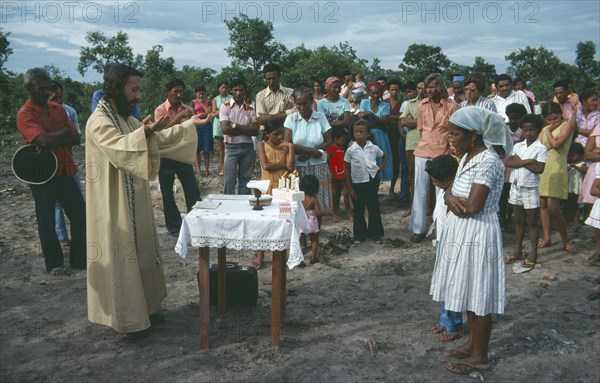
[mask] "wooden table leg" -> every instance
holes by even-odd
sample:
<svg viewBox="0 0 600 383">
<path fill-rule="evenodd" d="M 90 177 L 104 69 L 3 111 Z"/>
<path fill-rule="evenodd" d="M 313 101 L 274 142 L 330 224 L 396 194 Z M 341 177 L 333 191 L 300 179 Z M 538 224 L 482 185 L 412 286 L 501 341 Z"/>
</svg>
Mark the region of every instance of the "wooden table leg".
<svg viewBox="0 0 600 383">
<path fill-rule="evenodd" d="M 281 313 L 282 317 L 285 317 L 286 313 L 286 308 L 287 286 L 287 264 L 286 266 L 287 258 L 287 251 L 283 251 L 282 254 L 282 269 L 281 274 L 282 278 L 281 285 Z"/>
<path fill-rule="evenodd" d="M 223 247 L 218 249 L 218 314 L 224 314 L 227 309 L 226 272 L 226 249 L 227 248 Z"/>
<path fill-rule="evenodd" d="M 282 301 L 281 295 L 282 291 L 282 274 L 283 252 L 279 251 L 273 251 L 272 272 L 272 302 L 271 325 L 271 346 L 277 348 L 279 347 L 280 337 L 281 305 Z"/>
<path fill-rule="evenodd" d="M 210 294 L 209 271 L 209 247 L 201 247 L 199 250 L 199 276 L 198 280 L 199 292 L 199 303 L 200 325 L 200 345 L 201 349 L 205 349 L 209 348 L 210 320 L 210 309 L 209 300 Z"/>
</svg>

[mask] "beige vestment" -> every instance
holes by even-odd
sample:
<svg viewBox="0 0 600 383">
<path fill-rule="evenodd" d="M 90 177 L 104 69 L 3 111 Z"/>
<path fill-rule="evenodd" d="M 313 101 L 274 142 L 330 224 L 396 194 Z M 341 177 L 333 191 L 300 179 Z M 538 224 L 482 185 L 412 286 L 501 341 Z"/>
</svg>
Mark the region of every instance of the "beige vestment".
<svg viewBox="0 0 600 383">
<path fill-rule="evenodd" d="M 146 137 L 142 123 L 133 117 L 126 119 L 115 114 L 110 118 L 107 109 L 99 106 L 90 117 L 86 126 L 86 210 L 88 255 L 87 279 L 88 319 L 92 322 L 107 325 L 119 332 L 131 332 L 140 331 L 150 327 L 149 315 L 160 310 L 161 302 L 166 296 L 166 289 L 148 181 L 157 178 L 160 156 L 192 165 L 194 161 L 197 142 L 197 136 L 194 124 L 189 121 Z M 114 124 L 114 118 L 118 118 L 120 130 Z"/>
</svg>

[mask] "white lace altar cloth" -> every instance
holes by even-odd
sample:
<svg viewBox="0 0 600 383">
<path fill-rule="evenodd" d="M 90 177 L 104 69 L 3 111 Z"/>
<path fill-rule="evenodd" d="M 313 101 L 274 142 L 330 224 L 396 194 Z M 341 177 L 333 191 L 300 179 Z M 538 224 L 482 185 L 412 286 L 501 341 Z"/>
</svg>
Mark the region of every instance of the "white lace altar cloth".
<svg viewBox="0 0 600 383">
<path fill-rule="evenodd" d="M 184 259 L 188 252 L 188 245 L 195 247 L 206 247 L 219 248 L 224 247 L 237 250 L 259 250 L 278 251 L 289 250 L 287 265 L 290 270 L 304 260 L 300 244 L 300 229 L 309 230 L 307 215 L 301 202 L 292 202 L 292 219 L 279 219 L 279 199 L 273 199 L 272 205 L 263 207 L 263 211 L 254 211 L 247 200 L 221 200 L 221 205 L 216 209 L 193 209 L 184 217 L 175 250 Z"/>
</svg>

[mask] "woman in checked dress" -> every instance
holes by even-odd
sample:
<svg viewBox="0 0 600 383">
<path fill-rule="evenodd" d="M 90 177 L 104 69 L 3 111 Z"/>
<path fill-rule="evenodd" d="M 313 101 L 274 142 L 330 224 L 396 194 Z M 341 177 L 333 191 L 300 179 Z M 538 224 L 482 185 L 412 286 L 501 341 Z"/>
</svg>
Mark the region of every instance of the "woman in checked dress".
<svg viewBox="0 0 600 383">
<path fill-rule="evenodd" d="M 440 240 L 440 256 L 436 258 L 430 293 L 435 301 L 444 301 L 448 311 L 467 312 L 469 341 L 458 348 L 446 351 L 445 357 L 461 359 L 454 363 L 449 363 L 448 368 L 452 373 L 464 374 L 489 369 L 488 348 L 492 325 L 491 313 L 503 314 L 505 302 L 505 283 L 502 238 L 497 212 L 497 208 L 503 184 L 503 165 L 493 146 L 503 146 L 506 152 L 512 152 L 512 141 L 502 117 L 496 113 L 479 107 L 469 106 L 458 110 L 450 117 L 449 132 L 450 144 L 458 155 L 462 157 L 453 185 L 446 191 L 445 200 L 449 211 L 447 224 Z"/>
</svg>

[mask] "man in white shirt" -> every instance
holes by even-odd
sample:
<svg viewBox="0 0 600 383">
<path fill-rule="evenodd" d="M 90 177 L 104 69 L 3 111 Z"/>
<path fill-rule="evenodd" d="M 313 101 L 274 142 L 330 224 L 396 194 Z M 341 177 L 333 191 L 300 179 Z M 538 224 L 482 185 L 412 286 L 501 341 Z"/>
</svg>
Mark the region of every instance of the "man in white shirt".
<svg viewBox="0 0 600 383">
<path fill-rule="evenodd" d="M 506 122 L 508 122 L 508 117 L 505 111 L 507 106 L 513 103 L 518 103 L 524 105 L 528 114 L 532 114 L 528 99 L 524 92 L 520 91 L 514 91 L 513 89 L 512 80 L 510 76 L 506 74 L 502 74 L 497 77 L 495 82 L 497 93 L 492 99 L 496 107 L 497 112 L 502 115 Z"/>
</svg>

